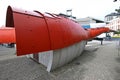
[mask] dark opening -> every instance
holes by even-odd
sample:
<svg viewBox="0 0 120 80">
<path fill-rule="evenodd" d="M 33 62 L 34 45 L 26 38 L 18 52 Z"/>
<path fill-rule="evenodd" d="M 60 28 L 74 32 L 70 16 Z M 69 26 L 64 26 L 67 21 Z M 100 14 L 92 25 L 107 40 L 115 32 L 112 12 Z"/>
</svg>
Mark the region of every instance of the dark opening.
<svg viewBox="0 0 120 80">
<path fill-rule="evenodd" d="M 9 6 L 8 5 L 6 16 L 6 27 L 14 27 L 14 23 L 13 14 L 12 8 Z"/>
</svg>

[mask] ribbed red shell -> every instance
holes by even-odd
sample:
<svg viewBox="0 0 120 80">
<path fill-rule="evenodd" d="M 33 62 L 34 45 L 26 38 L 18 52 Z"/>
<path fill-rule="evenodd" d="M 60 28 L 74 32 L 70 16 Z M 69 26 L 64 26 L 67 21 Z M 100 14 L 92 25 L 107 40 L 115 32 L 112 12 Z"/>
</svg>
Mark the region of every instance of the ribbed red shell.
<svg viewBox="0 0 120 80">
<path fill-rule="evenodd" d="M 17 55 L 23 55 L 27 54 L 36 53 L 44 51 L 53 50 L 63 48 L 74 44 L 83 40 L 87 40 L 98 35 L 99 34 L 105 32 L 106 30 L 97 29 L 93 29 L 85 30 L 76 22 L 67 18 L 61 17 L 63 16 L 59 16 L 52 14 L 43 14 L 37 11 L 28 11 L 12 8 L 9 6 L 7 10 L 6 22 L 6 26 L 16 27 L 15 28 L 16 37 L 17 51 Z"/>
</svg>

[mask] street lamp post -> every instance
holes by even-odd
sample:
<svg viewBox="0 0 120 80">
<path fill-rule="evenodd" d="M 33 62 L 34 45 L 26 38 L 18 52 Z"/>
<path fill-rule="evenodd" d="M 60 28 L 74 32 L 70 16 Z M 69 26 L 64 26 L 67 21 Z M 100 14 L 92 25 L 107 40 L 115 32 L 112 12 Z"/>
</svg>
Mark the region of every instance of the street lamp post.
<svg viewBox="0 0 120 80">
<path fill-rule="evenodd" d="M 72 9 L 68 9 L 70 10 L 66 10 L 66 14 L 70 16 L 72 16 Z"/>
</svg>

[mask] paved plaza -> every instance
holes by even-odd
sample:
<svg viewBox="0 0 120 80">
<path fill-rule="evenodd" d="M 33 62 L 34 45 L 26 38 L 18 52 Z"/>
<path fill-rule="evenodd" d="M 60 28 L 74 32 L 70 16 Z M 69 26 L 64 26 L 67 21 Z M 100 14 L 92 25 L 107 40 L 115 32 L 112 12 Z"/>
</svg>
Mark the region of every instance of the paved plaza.
<svg viewBox="0 0 120 80">
<path fill-rule="evenodd" d="M 101 45 L 99 41 L 90 41 L 92 42 L 88 42 L 83 53 L 71 62 L 51 72 L 50 73 L 46 71 L 46 67 L 45 67 L 42 65 L 37 63 L 30 59 L 25 56 L 23 56 L 17 57 L 15 54 L 16 52 L 14 48 L 8 48 L 1 46 L 0 47 L 0 80 L 120 80 L 120 56 L 118 52 L 119 52 L 119 42 L 117 41 L 103 41 L 103 45 Z"/>
</svg>

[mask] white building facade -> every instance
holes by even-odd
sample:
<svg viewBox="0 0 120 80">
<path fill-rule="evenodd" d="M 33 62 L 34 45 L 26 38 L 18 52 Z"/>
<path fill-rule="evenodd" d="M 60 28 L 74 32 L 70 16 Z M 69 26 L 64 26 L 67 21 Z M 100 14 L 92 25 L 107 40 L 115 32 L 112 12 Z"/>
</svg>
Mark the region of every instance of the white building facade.
<svg viewBox="0 0 120 80">
<path fill-rule="evenodd" d="M 114 31 L 120 30 L 120 17 L 118 18 L 116 18 L 110 21 L 110 23 L 105 26 L 109 28 L 112 30 L 116 30 Z"/>
<path fill-rule="evenodd" d="M 117 18 L 116 18 L 110 21 L 109 24 L 108 24 L 105 26 L 112 30 L 116 31 L 120 30 L 120 17 L 119 17 Z M 113 36 L 114 36 L 114 32 L 111 32 L 110 35 Z"/>
</svg>

